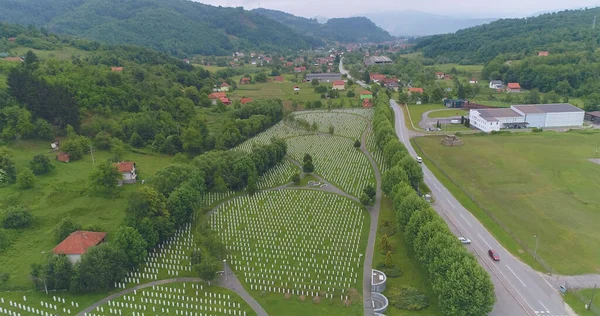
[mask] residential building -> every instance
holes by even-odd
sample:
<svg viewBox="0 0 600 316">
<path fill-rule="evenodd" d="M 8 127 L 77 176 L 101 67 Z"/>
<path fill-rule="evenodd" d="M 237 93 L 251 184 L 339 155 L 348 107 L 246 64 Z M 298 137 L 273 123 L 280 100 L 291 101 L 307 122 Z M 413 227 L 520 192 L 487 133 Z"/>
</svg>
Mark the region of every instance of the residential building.
<svg viewBox="0 0 600 316">
<path fill-rule="evenodd" d="M 230 99 L 226 97 L 222 97 L 218 99 L 220 100 L 219 101 L 225 105 L 231 105 L 231 103 L 232 103 Z"/>
<path fill-rule="evenodd" d="M 366 98 L 368 99 L 363 99 L 362 102 L 362 107 L 365 108 L 371 108 L 373 106 L 372 99 Z"/>
<path fill-rule="evenodd" d="M 136 183 L 137 179 L 135 164 L 134 162 L 127 162 L 123 161 L 115 164 L 119 171 L 122 175 L 122 179 L 118 181 L 119 186 L 120 185 L 124 184 L 131 184 Z"/>
<path fill-rule="evenodd" d="M 294 72 L 299 73 L 303 72 L 307 70 L 305 66 L 300 66 L 302 67 L 296 67 L 294 68 Z"/>
<path fill-rule="evenodd" d="M 250 84 L 251 82 L 251 78 L 249 77 L 243 77 L 242 79 L 241 77 L 239 84 L 241 85 Z"/>
<path fill-rule="evenodd" d="M 519 83 L 509 83 L 508 82 L 506 91 L 509 93 L 519 93 L 521 92 L 521 88 Z"/>
<path fill-rule="evenodd" d="M 313 80 L 314 79 L 316 79 L 320 82 L 332 82 L 338 80 L 342 80 L 342 77 L 341 73 L 310 73 L 312 74 L 307 74 L 305 80 L 309 82 Z"/>
<path fill-rule="evenodd" d="M 445 75 L 443 72 L 436 72 L 435 74 L 437 79 L 443 79 Z"/>
<path fill-rule="evenodd" d="M 540 51 L 538 54 L 538 56 L 544 56 L 544 57 L 549 55 L 549 52 L 547 51 Z"/>
<path fill-rule="evenodd" d="M 65 162 L 65 163 L 70 161 L 70 157 L 67 153 L 63 152 L 59 152 L 57 155 L 57 160 L 61 162 Z"/>
<path fill-rule="evenodd" d="M 300 91 L 300 87 L 298 86 L 294 86 L 293 89 L 295 91 Z"/>
<path fill-rule="evenodd" d="M 408 90 L 408 94 L 411 95 L 413 93 L 422 93 L 424 92 L 423 88 L 409 88 Z"/>
<path fill-rule="evenodd" d="M 453 79 L 453 77 L 449 75 L 445 74 L 443 79 L 445 80 L 449 80 Z"/>
<path fill-rule="evenodd" d="M 502 81 L 500 80 L 492 80 L 491 82 L 490 80 L 489 87 L 491 89 L 503 89 L 504 85 Z"/>
<path fill-rule="evenodd" d="M 478 80 L 474 78 L 470 79 L 469 83 L 472 84 L 477 84 L 478 82 Z"/>
<path fill-rule="evenodd" d="M 275 78 L 274 76 L 274 81 L 279 82 L 284 82 L 285 80 L 286 79 L 282 76 L 276 76 Z"/>
<path fill-rule="evenodd" d="M 565 127 L 579 126 L 583 125 L 585 113 L 582 109 L 576 107 L 570 104 L 532 104 L 530 105 L 513 105 L 509 108 L 470 110 L 469 117 L 471 125 L 485 132 L 497 131 L 501 129 L 523 128 L 530 127 L 544 128 Z"/>
<path fill-rule="evenodd" d="M 252 102 L 253 99 L 251 98 L 241 98 L 240 103 L 243 105 L 248 104 L 246 103 Z"/>
<path fill-rule="evenodd" d="M 20 57 L 5 57 L 4 60 L 10 62 L 24 62 L 24 60 Z"/>
<path fill-rule="evenodd" d="M 225 82 L 223 82 L 219 88 L 219 91 L 222 92 L 229 92 L 230 86 L 230 85 Z"/>
<path fill-rule="evenodd" d="M 333 83 L 332 89 L 335 90 L 345 90 L 345 81 L 341 80 L 335 80 Z"/>
<path fill-rule="evenodd" d="M 75 231 L 66 238 L 53 249 L 53 253 L 57 255 L 66 255 L 73 264 L 79 261 L 82 255 L 86 253 L 88 249 L 105 241 L 106 233 L 104 232 L 78 231 Z"/>
<path fill-rule="evenodd" d="M 374 98 L 373 97 L 373 96 L 372 92 L 368 91 L 369 90 L 365 90 L 361 92 L 360 97 L 361 100 L 370 99 Z"/>
<path fill-rule="evenodd" d="M 111 71 L 114 72 L 121 72 L 123 71 L 123 67 L 111 67 Z"/>
<path fill-rule="evenodd" d="M 379 83 L 379 82 L 384 80 L 386 77 L 386 76 L 381 74 L 375 73 L 371 74 L 370 75 L 370 80 L 373 82 Z"/>
<path fill-rule="evenodd" d="M 211 101 L 212 105 L 216 105 L 217 104 L 217 100 L 219 100 L 223 98 L 226 98 L 226 93 L 224 92 L 215 92 L 208 95 L 208 96 Z"/>
</svg>

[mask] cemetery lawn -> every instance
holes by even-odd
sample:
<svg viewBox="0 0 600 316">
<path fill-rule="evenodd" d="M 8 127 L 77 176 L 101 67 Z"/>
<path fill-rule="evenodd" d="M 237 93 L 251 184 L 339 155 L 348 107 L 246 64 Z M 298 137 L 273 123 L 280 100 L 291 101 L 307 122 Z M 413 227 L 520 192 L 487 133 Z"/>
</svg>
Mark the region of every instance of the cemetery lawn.
<svg viewBox="0 0 600 316">
<path fill-rule="evenodd" d="M 388 240 L 393 249 L 393 261 L 403 273 L 399 278 L 387 278 L 387 290 L 393 287 L 406 286 L 410 286 L 418 289 L 428 296 L 430 304 L 426 309 L 418 311 L 401 310 L 390 305 L 385 314 L 391 316 L 406 316 L 410 315 L 433 316 L 442 314 L 437 302 L 437 298 L 433 291 L 426 271 L 420 264 L 414 254 L 414 251 L 407 246 L 402 231 L 397 230 L 394 235 L 388 236 Z M 383 196 L 382 200 L 378 226 L 377 237 L 375 244 L 373 263 L 373 268 L 376 269 L 377 263 L 385 261 L 385 254 L 382 254 L 379 245 L 384 232 L 381 228 L 384 222 L 389 221 L 396 228 L 396 217 L 391 199 Z"/>
<path fill-rule="evenodd" d="M 270 315 L 321 315 L 325 312 L 334 315 L 363 315 L 362 288 L 362 260 L 368 237 L 370 217 L 361 205 L 344 197 L 326 192 L 306 190 L 261 191 L 252 197 L 245 196 L 225 203 L 211 215 L 212 226 L 231 251 L 228 262 L 246 289 Z M 340 297 L 342 288 L 352 304 L 345 308 Z M 278 288 L 298 291 L 287 300 Z M 320 303 L 313 303 L 313 298 L 319 291 Z M 348 289 L 355 289 L 359 295 L 346 294 Z M 301 291 L 306 291 L 305 302 L 300 301 Z M 323 297 L 326 293 L 334 299 Z M 273 288 L 267 289 L 264 282 Z"/>
<path fill-rule="evenodd" d="M 420 137 L 412 140 L 430 167 L 443 182 L 447 176 L 455 185 L 449 187 L 455 196 L 515 255 L 530 265 L 531 257 L 522 247 L 534 248 L 535 242 L 533 235 L 539 236 L 538 255 L 552 266 L 554 273 L 572 275 L 600 272 L 600 252 L 592 251 L 600 241 L 600 215 L 597 211 L 600 187 L 600 166 L 588 160 L 596 155 L 598 144 L 598 134 L 575 131 L 564 133 L 551 132 L 486 136 L 462 136 L 463 147 L 441 147 L 439 137 Z M 472 208 L 467 192 L 474 189 L 475 200 L 512 232 L 512 237 L 479 208 Z M 515 237 L 522 241 L 521 247 L 515 243 Z"/>
<path fill-rule="evenodd" d="M 84 309 L 114 292 L 118 292 L 118 289 L 114 289 L 109 293 L 105 292 L 99 293 L 84 293 L 76 294 L 65 291 L 50 291 L 47 296 L 44 291 L 28 291 L 24 292 L 20 291 L 0 292 L 0 298 L 4 298 L 4 304 L 0 303 L 0 307 L 4 308 L 8 308 L 14 311 L 19 311 L 24 315 L 31 315 L 25 311 L 9 306 L 9 301 L 11 301 L 22 304 L 49 312 L 51 311 L 58 312 L 63 316 L 62 309 L 63 307 L 71 310 L 71 315 L 74 315 Z M 56 304 L 58 308 L 58 311 L 48 308 L 44 308 L 41 304 L 42 301 L 46 303 Z M 53 300 L 54 296 L 66 299 L 64 304 Z M 79 307 L 72 306 L 70 302 L 75 302 L 79 304 Z M 22 300 L 24 295 L 26 297 L 26 301 Z"/>
<path fill-rule="evenodd" d="M 25 168 L 33 156 L 40 153 L 47 154 L 56 167 L 49 174 L 38 176 L 33 188 L 26 190 L 19 189 L 14 185 L 0 188 L 0 209 L 4 209 L 12 205 L 24 205 L 30 208 L 34 217 L 34 221 L 31 227 L 23 230 L 10 230 L 12 245 L 0 253 L 0 272 L 10 272 L 10 278 L 2 289 L 12 288 L 31 289 L 29 274 L 33 263 L 40 262 L 45 253 L 50 252 L 57 244 L 53 238 L 52 230 L 64 217 L 70 217 L 84 228 L 92 226 L 99 227 L 108 233 L 107 240 L 111 242 L 113 234 L 123 220 L 128 195 L 141 186 L 141 183 L 124 186 L 118 189 L 119 194 L 114 197 L 107 197 L 88 192 L 89 174 L 93 169 L 92 160 L 89 154 L 80 160 L 67 163 L 60 163 L 55 160 L 55 155 L 50 152 L 49 142 L 23 141 L 10 147 L 18 169 Z M 169 164 L 170 158 L 156 155 L 128 152 L 124 154 L 123 160 L 135 161 L 139 174 L 139 179 L 149 179 L 159 169 Z M 106 161 L 112 155 L 106 151 L 94 151 L 95 163 Z"/>
</svg>

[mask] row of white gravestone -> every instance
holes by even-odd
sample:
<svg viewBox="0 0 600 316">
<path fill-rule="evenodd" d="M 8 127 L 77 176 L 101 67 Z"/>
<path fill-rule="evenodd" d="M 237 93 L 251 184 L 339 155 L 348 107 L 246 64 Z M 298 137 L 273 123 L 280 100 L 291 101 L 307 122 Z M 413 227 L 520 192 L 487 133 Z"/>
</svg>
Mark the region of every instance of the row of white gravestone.
<svg viewBox="0 0 600 316">
<path fill-rule="evenodd" d="M 51 310 L 50 312 L 46 311 L 41 308 L 32 307 L 23 303 L 9 301 L 9 306 L 13 307 L 32 314 L 45 316 L 50 315 L 54 315 L 59 309 L 57 305 L 49 304 L 42 302 L 41 306 Z M 0 312 L 8 314 L 15 311 L 12 311 L 7 308 L 0 307 Z M 63 306 L 62 310 L 64 314 L 71 314 L 71 310 Z M 24 296 L 24 300 L 26 300 L 25 298 Z M 19 313 L 21 312 L 16 312 Z"/>
</svg>

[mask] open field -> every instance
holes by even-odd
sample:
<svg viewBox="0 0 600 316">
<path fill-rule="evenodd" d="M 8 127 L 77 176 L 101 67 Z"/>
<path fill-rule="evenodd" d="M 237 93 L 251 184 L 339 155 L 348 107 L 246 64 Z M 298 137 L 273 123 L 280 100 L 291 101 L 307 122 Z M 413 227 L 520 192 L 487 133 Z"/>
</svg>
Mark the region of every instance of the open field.
<svg viewBox="0 0 600 316">
<path fill-rule="evenodd" d="M 415 311 L 401 310 L 394 307 L 390 306 L 385 314 L 391 316 L 425 315 L 429 316 L 440 315 L 442 314 L 437 304 L 437 298 L 433 292 L 426 270 L 420 265 L 414 255 L 414 251 L 407 246 L 402 231 L 397 230 L 393 235 L 388 236 L 388 240 L 393 250 L 393 261 L 403 273 L 402 276 L 395 278 L 388 277 L 387 282 L 386 289 L 402 286 L 410 286 L 418 289 L 427 295 L 430 303 L 429 307 L 419 311 Z M 396 226 L 396 218 L 391 199 L 383 197 L 379 218 L 376 246 L 378 246 L 381 239 L 384 234 L 389 231 L 382 230 L 383 223 L 388 222 L 395 228 Z M 386 254 L 382 254 L 379 247 L 374 248 L 374 269 L 378 262 L 384 262 Z"/>
<path fill-rule="evenodd" d="M 26 52 L 30 50 L 35 53 L 39 57 L 45 59 L 55 58 L 61 60 L 70 60 L 74 56 L 84 57 L 90 55 L 90 53 L 86 51 L 77 49 L 73 47 L 64 47 L 60 49 L 54 50 L 43 50 L 33 49 L 26 47 L 20 46 L 11 50 L 11 52 L 19 56 L 25 56 Z"/>
<path fill-rule="evenodd" d="M 47 142 L 37 142 L 25 141 L 10 147 L 18 168 L 25 168 L 33 156 L 39 153 L 47 154 L 54 161 L 55 169 L 48 174 L 36 177 L 36 183 L 32 189 L 24 190 L 11 186 L 0 188 L 0 208 L 4 209 L 8 206 L 22 204 L 30 208 L 34 217 L 33 226 L 23 230 L 13 231 L 14 239 L 11 247 L 0 253 L 0 272 L 10 272 L 10 278 L 5 287 L 30 288 L 31 282 L 28 277 L 32 264 L 40 261 L 44 255 L 58 244 L 51 238 L 53 227 L 66 217 L 70 217 L 84 227 L 99 227 L 108 233 L 108 242 L 123 219 L 128 195 L 142 184 L 122 186 L 119 196 L 108 198 L 88 192 L 88 177 L 93 168 L 91 156 L 87 154 L 82 160 L 65 163 L 56 162 Z M 149 179 L 156 171 L 169 163 L 171 158 L 127 152 L 124 156 L 124 160 L 135 161 L 139 169 L 139 179 Z M 106 151 L 94 151 L 95 162 L 105 161 L 112 155 Z"/>
<path fill-rule="evenodd" d="M 499 232 L 486 214 L 478 211 L 473 212 L 498 238 L 512 252 L 527 262 L 531 261 L 530 255 L 525 250 L 531 251 L 535 244 L 534 234 L 539 237 L 539 246 L 537 250 L 538 255 L 551 265 L 555 273 L 570 274 L 599 273 L 600 252 L 588 251 L 600 242 L 600 214 L 595 211 L 599 201 L 597 193 L 600 188 L 600 167 L 587 159 L 595 157 L 598 144 L 598 134 L 586 134 L 578 132 L 562 133 L 545 132 L 540 134 L 521 134 L 490 136 L 463 136 L 464 147 L 444 147 L 439 144 L 439 137 L 428 137 L 418 138 L 413 141 L 423 151 L 423 155 L 463 190 L 469 192 L 482 207 L 521 241 L 521 248 L 512 241 L 506 239 L 506 232 Z"/>
<path fill-rule="evenodd" d="M 355 202 L 335 194 L 309 190 L 260 191 L 254 196 L 245 196 L 228 201 L 216 210 L 210 217 L 211 226 L 220 236 L 230 252 L 228 261 L 244 285 L 271 315 L 298 315 L 326 313 L 336 315 L 362 315 L 362 259 L 368 234 L 369 217 L 362 207 Z M 351 307 L 343 307 L 346 299 L 351 301 Z M 288 292 L 292 295 L 286 300 L 283 295 Z M 318 296 L 319 303 L 313 302 Z M 303 303 L 302 296 L 307 300 Z"/>
<path fill-rule="evenodd" d="M 420 121 L 423 114 L 424 113 L 428 111 L 442 109 L 447 109 L 444 105 L 440 103 L 441 104 L 423 104 L 419 105 L 413 104 L 408 104 L 407 109 L 408 109 L 410 113 L 410 117 L 415 127 L 418 128 L 418 124 Z"/>
<path fill-rule="evenodd" d="M 590 298 L 592 298 L 593 289 L 583 289 L 585 290 L 580 290 L 575 293 L 571 291 L 567 292 L 564 296 L 565 302 L 569 304 L 572 309 L 580 316 L 591 316 L 598 315 L 589 310 L 585 309 L 585 305 L 589 302 Z M 598 288 L 593 296 L 593 300 L 592 305 L 596 310 L 600 310 L 600 295 Z M 585 299 L 585 303 L 580 300 L 577 296 L 580 296 Z"/>
<path fill-rule="evenodd" d="M 447 110 L 432 112 L 427 116 L 430 118 L 443 118 L 455 116 L 463 116 L 468 117 L 469 113 L 469 111 L 468 110 L 454 109 L 449 109 Z"/>
</svg>

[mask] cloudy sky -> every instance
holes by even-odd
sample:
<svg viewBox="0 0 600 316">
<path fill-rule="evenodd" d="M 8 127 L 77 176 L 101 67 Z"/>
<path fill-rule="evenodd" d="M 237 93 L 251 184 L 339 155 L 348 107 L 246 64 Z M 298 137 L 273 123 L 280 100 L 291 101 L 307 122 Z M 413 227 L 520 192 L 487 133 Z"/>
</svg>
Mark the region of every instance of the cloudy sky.
<svg viewBox="0 0 600 316">
<path fill-rule="evenodd" d="M 322 16 L 329 17 L 341 17 L 359 15 L 370 12 L 397 10 L 416 10 L 439 14 L 451 15 L 464 14 L 477 14 L 472 17 L 510 17 L 525 16 L 540 12 L 553 11 L 565 9 L 600 6 L 600 0 L 503 0 L 499 1 L 471 0 L 388 0 L 367 1 L 362 0 L 250 0 L 193 0 L 211 5 L 234 6 L 242 6 L 247 9 L 260 7 L 279 10 L 306 17 Z"/>
</svg>

